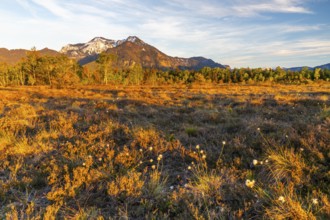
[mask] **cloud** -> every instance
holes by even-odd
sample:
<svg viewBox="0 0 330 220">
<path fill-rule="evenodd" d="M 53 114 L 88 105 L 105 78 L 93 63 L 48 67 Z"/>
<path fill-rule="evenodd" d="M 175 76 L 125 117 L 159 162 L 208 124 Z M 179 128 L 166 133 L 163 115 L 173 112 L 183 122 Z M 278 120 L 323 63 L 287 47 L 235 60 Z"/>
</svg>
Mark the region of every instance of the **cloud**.
<svg viewBox="0 0 330 220">
<path fill-rule="evenodd" d="M 19 5 L 20 6 L 25 10 L 29 12 L 29 14 L 30 14 L 35 17 L 37 16 L 37 11 L 28 1 L 22 0 L 15 0 Z"/>
<path fill-rule="evenodd" d="M 221 18 L 226 17 L 251 17 L 258 16 L 262 14 L 271 12 L 274 13 L 312 13 L 312 11 L 306 7 L 303 6 L 306 0 L 299 1 L 295 0 L 222 0 L 224 1 L 208 0 L 203 1 L 197 0 L 169 0 L 172 4 L 191 12 L 204 16 Z"/>
<path fill-rule="evenodd" d="M 99 0 L 91 1 L 61 0 L 45 0 L 41 1 L 35 0 L 16 0 L 32 17 L 19 20 L 12 18 L 15 27 L 10 27 L 10 24 L 0 24 L 0 27 L 4 30 L 8 28 L 14 33 L 24 32 L 26 37 L 22 39 L 22 43 L 31 42 L 29 46 L 47 45 L 52 48 L 58 49 L 68 43 L 86 42 L 96 36 L 101 36 L 113 39 L 122 39 L 130 35 L 136 35 L 162 51 L 170 55 L 187 57 L 199 55 L 211 58 L 219 62 L 236 66 L 246 66 L 269 65 L 282 59 L 293 60 L 293 56 L 306 57 L 319 53 L 328 56 L 326 50 L 321 47 L 303 47 L 303 42 L 310 42 L 306 45 L 313 46 L 312 42 L 320 42 L 329 49 L 326 43 L 330 32 L 323 32 L 330 29 L 326 24 L 306 23 L 302 20 L 290 20 L 278 19 L 278 13 L 295 14 L 295 17 L 313 13 L 306 5 L 306 0 L 225 0 L 221 1 L 215 0 L 162 0 L 156 1 L 148 0 L 144 1 L 134 0 Z M 14 34 L 6 33 L 11 38 L 18 41 Z M 8 21 L 11 15 L 7 13 Z"/>
<path fill-rule="evenodd" d="M 54 15 L 63 18 L 68 18 L 73 17 L 73 14 L 68 10 L 64 7 L 59 4 L 58 1 L 54 0 L 45 0 L 41 1 L 37 0 L 32 0 L 32 2 L 44 8 L 50 12 Z"/>
<path fill-rule="evenodd" d="M 304 55 L 308 54 L 309 56 L 320 55 L 329 55 L 330 53 L 330 42 L 327 40 L 305 39 L 307 40 L 302 40 L 295 42 L 283 42 L 283 48 L 287 48 L 285 49 L 277 50 L 273 52 L 273 55 L 286 56 L 295 56 Z"/>
<path fill-rule="evenodd" d="M 232 51 L 223 57 L 222 62 L 238 67 L 250 66 L 251 67 L 266 67 L 287 66 L 285 67 L 306 65 L 313 66 L 329 62 L 330 54 L 330 42 L 325 39 L 320 39 L 316 37 L 311 38 L 304 38 L 297 41 L 293 40 L 283 40 L 267 42 L 267 43 L 254 44 L 250 46 L 243 44 L 241 48 Z M 324 57 L 321 60 L 320 57 Z"/>
<path fill-rule="evenodd" d="M 304 1 L 288 0 L 272 0 L 268 1 L 239 1 L 237 5 L 233 6 L 233 10 L 237 12 L 239 16 L 253 16 L 268 12 L 277 13 L 313 13 L 307 8 L 302 6 Z"/>
<path fill-rule="evenodd" d="M 280 25 L 278 28 L 278 30 L 282 31 L 284 33 L 293 33 L 302 32 L 319 31 L 321 30 L 326 26 L 322 24 L 317 24 L 315 25 Z"/>
</svg>

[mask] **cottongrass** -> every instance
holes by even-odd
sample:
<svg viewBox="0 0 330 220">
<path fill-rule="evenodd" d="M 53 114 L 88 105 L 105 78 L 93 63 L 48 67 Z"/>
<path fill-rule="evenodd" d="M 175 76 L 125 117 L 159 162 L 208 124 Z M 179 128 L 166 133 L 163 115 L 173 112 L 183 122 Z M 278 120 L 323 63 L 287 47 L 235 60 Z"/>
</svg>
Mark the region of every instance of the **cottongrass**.
<svg viewBox="0 0 330 220">
<path fill-rule="evenodd" d="M 277 200 L 282 203 L 285 203 L 286 200 L 285 199 L 283 196 L 279 196 L 279 198 Z"/>
<path fill-rule="evenodd" d="M 255 180 L 251 180 L 247 179 L 245 182 L 245 185 L 250 188 L 253 188 L 255 184 Z"/>
<path fill-rule="evenodd" d="M 314 205 L 318 205 L 319 203 L 317 198 L 313 198 L 312 201 L 313 206 Z"/>
</svg>

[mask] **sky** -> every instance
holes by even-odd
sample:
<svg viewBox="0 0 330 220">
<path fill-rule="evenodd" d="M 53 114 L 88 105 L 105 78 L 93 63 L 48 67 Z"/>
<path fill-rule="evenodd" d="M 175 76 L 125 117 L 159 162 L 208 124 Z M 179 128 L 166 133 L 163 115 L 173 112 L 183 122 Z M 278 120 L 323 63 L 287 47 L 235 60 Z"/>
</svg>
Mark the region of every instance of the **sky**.
<svg viewBox="0 0 330 220">
<path fill-rule="evenodd" d="M 330 0 L 0 0 L 1 4 L 0 13 L 0 48 L 15 49 L 21 48 L 26 49 L 36 48 L 41 49 L 46 47 L 57 50 L 70 43 L 82 43 L 87 42 L 93 38 L 99 36 L 115 40 L 125 39 L 129 36 L 136 36 L 170 56 L 188 57 L 201 56 L 212 59 L 216 62 L 234 67 L 278 67 L 313 66 L 330 63 Z"/>
</svg>

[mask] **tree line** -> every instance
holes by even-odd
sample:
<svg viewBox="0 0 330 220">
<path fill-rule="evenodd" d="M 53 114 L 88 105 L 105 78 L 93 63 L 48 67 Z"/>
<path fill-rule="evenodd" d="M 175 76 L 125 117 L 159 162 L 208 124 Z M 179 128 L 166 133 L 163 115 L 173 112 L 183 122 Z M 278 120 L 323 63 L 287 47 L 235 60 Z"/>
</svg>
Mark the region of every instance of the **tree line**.
<svg viewBox="0 0 330 220">
<path fill-rule="evenodd" d="M 44 85 L 59 86 L 64 84 L 67 85 L 71 85 L 80 82 L 80 74 L 81 68 L 76 61 L 73 60 L 64 55 L 52 56 L 46 55 L 42 55 L 34 49 L 27 52 L 26 57 L 16 64 L 10 65 L 6 63 L 0 63 L 0 86 L 15 85 L 19 86 L 28 85 Z"/>
<path fill-rule="evenodd" d="M 133 63 L 129 65 L 118 65 L 118 58 L 114 54 L 101 53 L 96 61 L 96 67 L 80 66 L 76 60 L 71 59 L 64 55 L 51 56 L 47 55 L 42 55 L 34 49 L 26 53 L 26 57 L 16 64 L 10 65 L 6 63 L 0 63 L 0 86 L 47 85 L 58 87 L 70 85 L 85 84 L 107 84 L 140 85 L 145 84 L 152 85 L 177 84 L 193 84 L 216 83 L 251 83 L 264 82 L 287 83 L 306 83 L 318 80 L 330 81 L 330 70 L 317 68 L 312 70 L 305 67 L 298 71 L 287 70 L 280 67 L 274 69 L 268 68 L 239 68 L 229 69 L 205 67 L 199 70 L 191 70 L 173 69 L 169 70 L 149 69 L 145 69 L 139 64 Z"/>
</svg>

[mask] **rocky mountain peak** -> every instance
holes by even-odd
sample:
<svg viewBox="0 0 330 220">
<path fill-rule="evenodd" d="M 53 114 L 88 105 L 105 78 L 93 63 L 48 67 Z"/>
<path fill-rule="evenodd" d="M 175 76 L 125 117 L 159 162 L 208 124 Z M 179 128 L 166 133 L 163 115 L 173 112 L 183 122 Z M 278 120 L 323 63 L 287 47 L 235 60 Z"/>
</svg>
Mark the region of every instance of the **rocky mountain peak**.
<svg viewBox="0 0 330 220">
<path fill-rule="evenodd" d="M 102 42 L 103 41 L 104 42 L 109 41 L 113 41 L 113 40 L 102 37 L 94 37 L 93 39 L 88 42 Z"/>
<path fill-rule="evenodd" d="M 128 66 L 133 63 L 137 63 L 146 68 L 173 69 L 173 68 L 190 69 L 199 69 L 205 66 L 225 68 L 224 66 L 209 59 L 203 57 L 183 58 L 169 56 L 160 51 L 156 48 L 146 43 L 136 36 L 130 36 L 122 40 L 113 40 L 102 37 L 96 37 L 86 43 L 74 44 L 70 44 L 62 48 L 60 52 L 65 54 L 70 57 L 76 58 L 81 65 L 84 65 L 95 61 L 100 53 L 104 52 L 116 54 L 118 57 L 118 66 Z"/>
<path fill-rule="evenodd" d="M 146 43 L 142 41 L 142 40 L 135 36 L 129 36 L 126 40 L 126 41 L 138 44 L 145 45 Z"/>
<path fill-rule="evenodd" d="M 63 47 L 60 51 L 60 53 L 62 53 L 66 54 L 71 57 L 79 58 L 87 56 L 92 55 L 98 54 L 105 51 L 110 48 L 116 47 L 117 46 L 117 42 L 113 40 L 101 37 L 96 37 L 86 43 L 70 44 L 67 45 Z"/>
<path fill-rule="evenodd" d="M 63 47 L 60 51 L 60 53 L 66 54 L 71 57 L 79 58 L 87 56 L 99 54 L 103 52 L 108 50 L 108 49 L 116 47 L 126 42 L 131 42 L 141 46 L 146 45 L 146 43 L 142 41 L 142 40 L 135 36 L 130 36 L 126 39 L 120 40 L 114 41 L 116 40 L 109 39 L 102 37 L 96 37 L 86 43 L 70 44 L 67 45 Z"/>
</svg>

